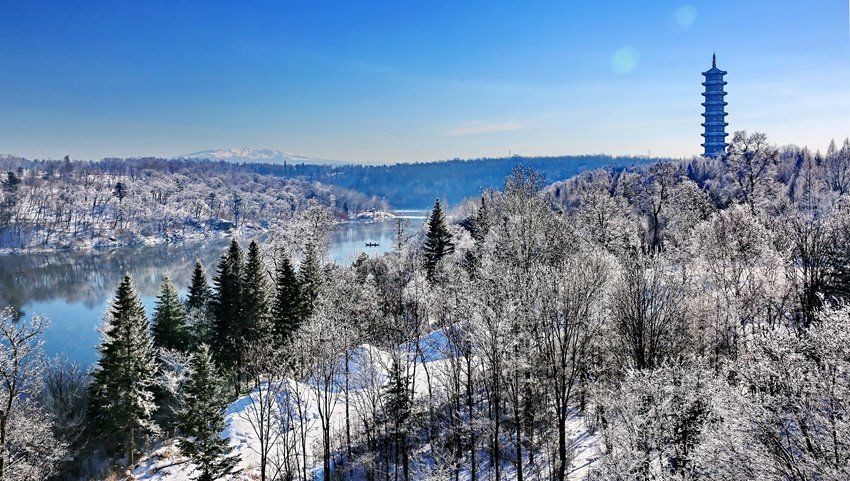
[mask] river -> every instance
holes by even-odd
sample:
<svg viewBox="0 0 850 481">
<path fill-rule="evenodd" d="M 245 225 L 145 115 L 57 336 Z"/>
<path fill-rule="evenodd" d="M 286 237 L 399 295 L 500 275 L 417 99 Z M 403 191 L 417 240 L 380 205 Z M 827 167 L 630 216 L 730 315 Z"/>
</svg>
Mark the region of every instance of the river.
<svg viewBox="0 0 850 481">
<path fill-rule="evenodd" d="M 88 366 L 95 362 L 100 335 L 98 328 L 123 274 L 128 271 L 131 275 L 150 317 L 162 278 L 167 275 L 180 287 L 182 296 L 189 283 L 195 259 L 200 259 L 208 269 L 208 275 L 212 277 L 219 258 L 229 243 L 228 239 L 220 238 L 209 241 L 157 246 L 136 246 L 86 252 L 42 253 L 0 256 L 0 306 L 13 306 L 26 316 L 45 315 L 51 322 L 44 336 L 44 351 L 50 357 L 60 357 Z M 394 222 L 372 223 L 348 223 L 340 225 L 331 236 L 328 260 L 340 264 L 349 264 L 363 252 L 371 256 L 382 254 L 392 247 Z M 426 212 L 410 211 L 404 213 L 411 219 L 411 232 L 420 229 Z M 366 242 L 379 244 L 367 247 Z"/>
</svg>

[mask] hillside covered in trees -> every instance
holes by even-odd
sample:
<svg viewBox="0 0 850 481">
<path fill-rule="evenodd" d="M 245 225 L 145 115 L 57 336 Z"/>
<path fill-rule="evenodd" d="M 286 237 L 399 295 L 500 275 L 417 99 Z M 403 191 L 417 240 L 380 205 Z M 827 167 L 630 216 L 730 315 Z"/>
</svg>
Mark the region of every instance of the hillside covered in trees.
<svg viewBox="0 0 850 481">
<path fill-rule="evenodd" d="M 33 368 L 4 373 L 29 390 L 10 393 L 6 439 L 15 439 L 0 454 L 44 477 L 64 471 L 66 479 L 129 466 L 133 479 L 392 480 L 656 479 L 661 480 L 838 480 L 850 477 L 850 313 L 847 306 L 850 277 L 850 141 L 821 154 L 770 145 L 763 135 L 738 132 L 724 158 L 659 163 L 623 170 L 596 170 L 548 187 L 534 169 L 516 168 L 503 186 L 466 205 L 461 219 L 449 224 L 436 204 L 425 234 L 411 237 L 400 218 L 393 251 L 346 266 L 325 263 L 323 252 L 332 214 L 317 205 L 293 217 L 297 234 L 243 247 L 234 241 L 208 276 L 200 263 L 195 267 L 185 300 L 166 278 L 154 313 L 148 318 L 129 276 L 121 281 L 105 323 L 98 364 L 91 376 L 60 366 L 51 368 L 42 391 L 42 373 Z M 45 326 L 39 319 L 16 324 L 7 310 L 0 323 L 0 334 L 22 346 L 34 345 Z M 39 436 L 27 438 L 20 431 L 25 422 L 38 425 Z"/>
<path fill-rule="evenodd" d="M 454 206 L 467 199 L 478 197 L 485 190 L 498 187 L 518 163 L 535 169 L 549 182 L 565 179 L 585 170 L 603 167 L 622 168 L 663 159 L 597 156 L 519 157 L 382 165 L 280 165 L 182 159 L 106 159 L 95 162 L 64 160 L 29 160 L 12 156 L 0 157 L 0 247 L 37 250 L 72 249 L 140 243 L 159 243 L 206 237 L 240 228 L 248 232 L 264 230 L 287 219 L 306 202 L 318 202 L 332 207 L 340 218 L 345 219 L 365 209 L 408 208 L 426 208 L 437 196 Z"/>
<path fill-rule="evenodd" d="M 547 183 L 569 178 L 583 171 L 607 167 L 617 168 L 671 160 L 658 158 L 636 157 L 615 157 L 601 154 L 568 156 L 484 158 L 463 160 L 459 159 L 432 162 L 402 163 L 383 165 L 337 165 L 333 166 L 245 164 L 246 168 L 256 172 L 282 176 L 294 176 L 339 186 L 384 199 L 394 208 L 409 209 L 425 209 L 431 204 L 436 196 L 443 199 L 452 207 L 467 199 L 479 197 L 484 190 L 499 188 L 515 166 L 520 165 L 537 170 Z"/>
<path fill-rule="evenodd" d="M 328 206 L 342 219 L 363 209 L 383 207 L 382 202 L 347 189 L 299 178 L 283 178 L 255 173 L 238 165 L 184 160 L 146 159 L 107 159 L 97 162 L 63 161 L 30 161 L 6 156 L 0 162 L 0 249 L 70 249 L 150 242 L 155 243 L 203 237 L 237 231 L 256 232 L 285 222 L 299 209 L 313 202 Z"/>
</svg>

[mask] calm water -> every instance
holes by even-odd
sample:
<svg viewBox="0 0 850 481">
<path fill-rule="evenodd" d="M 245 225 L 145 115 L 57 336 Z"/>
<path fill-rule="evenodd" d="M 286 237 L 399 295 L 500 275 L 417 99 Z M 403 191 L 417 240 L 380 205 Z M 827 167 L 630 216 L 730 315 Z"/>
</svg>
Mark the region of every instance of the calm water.
<svg viewBox="0 0 850 481">
<path fill-rule="evenodd" d="M 211 277 L 219 257 L 229 242 L 226 238 L 198 243 L 189 243 L 176 246 L 155 246 L 133 247 L 83 253 L 66 253 L 15 255 L 0 256 L 0 306 L 13 306 L 28 316 L 39 314 L 47 316 L 52 322 L 45 336 L 45 352 L 51 356 L 61 356 L 88 366 L 96 360 L 96 348 L 100 335 L 97 329 L 124 272 L 131 274 L 150 316 L 162 277 L 169 275 L 180 288 L 183 294 L 190 280 L 195 258 L 201 259 Z M 331 261 L 341 264 L 349 264 L 363 252 L 371 256 L 383 253 L 391 248 L 393 236 L 393 222 L 344 224 L 333 234 L 329 257 Z M 422 225 L 423 212 L 410 212 L 412 231 Z M 378 247 L 365 247 L 366 242 L 379 243 Z"/>
</svg>

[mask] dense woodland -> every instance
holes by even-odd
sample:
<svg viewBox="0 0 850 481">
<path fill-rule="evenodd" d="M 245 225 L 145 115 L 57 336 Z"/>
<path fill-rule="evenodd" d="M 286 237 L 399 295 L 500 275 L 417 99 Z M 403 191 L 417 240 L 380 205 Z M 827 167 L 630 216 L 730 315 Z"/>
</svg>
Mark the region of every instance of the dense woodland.
<svg viewBox="0 0 850 481">
<path fill-rule="evenodd" d="M 257 231 L 280 225 L 292 217 L 293 213 L 311 202 L 330 206 L 342 219 L 363 209 L 384 207 L 384 203 L 347 189 L 298 178 L 284 178 L 259 174 L 234 164 L 160 159 L 106 159 L 98 162 L 62 161 L 33 161 L 7 157 L 0 160 L 0 168 L 3 173 L 0 194 L 0 248 L 77 249 L 86 247 L 182 240 L 203 237 L 234 230 Z"/>
<path fill-rule="evenodd" d="M 661 158 L 639 157 L 615 157 L 601 154 L 568 156 L 487 158 L 378 165 L 345 164 L 341 165 L 277 164 L 247 163 L 235 164 L 222 161 L 197 161 L 182 159 L 106 159 L 93 163 L 73 163 L 78 166 L 91 166 L 108 171 L 135 172 L 150 169 L 166 172 L 182 172 L 192 176 L 203 176 L 210 172 L 238 176 L 248 173 L 314 182 L 360 193 L 370 200 L 380 199 L 396 209 L 423 209 L 428 207 L 436 196 L 455 206 L 467 199 L 478 197 L 483 190 L 499 188 L 517 163 L 535 169 L 549 182 L 567 179 L 583 171 L 606 167 L 618 168 L 672 160 Z M 0 158 L 0 170 L 6 171 L 24 167 L 38 167 L 52 171 L 61 170 L 65 161 L 33 161 L 10 157 Z M 353 199 L 340 199 L 340 207 L 349 211 L 364 207 L 364 198 L 356 199 L 346 209 L 345 202 Z"/>
<path fill-rule="evenodd" d="M 421 209 L 430 205 L 437 196 L 453 206 L 467 199 L 478 197 L 483 190 L 499 188 L 515 166 L 519 164 L 535 169 L 548 183 L 569 178 L 583 171 L 606 167 L 618 168 L 671 160 L 658 158 L 640 157 L 616 157 L 598 154 L 599 155 L 585 155 L 536 157 L 513 156 L 501 158 L 459 159 L 432 162 L 400 163 L 381 165 L 338 165 L 334 166 L 246 164 L 246 168 L 256 172 L 281 176 L 302 178 L 342 187 L 384 199 L 393 207 L 407 209 Z"/>
<path fill-rule="evenodd" d="M 738 132 L 724 157 L 590 171 L 548 187 L 535 169 L 516 168 L 503 185 L 456 209 L 457 222 L 449 224 L 436 202 L 423 236 L 408 231 L 401 219 L 393 252 L 342 266 L 325 263 L 324 250 L 334 214 L 318 204 L 295 213 L 289 233 L 244 248 L 234 241 L 215 266 L 196 265 L 186 300 L 166 278 L 154 314 L 148 319 L 129 276 L 121 281 L 105 322 L 100 361 L 90 375 L 63 364 L 40 368 L 37 339 L 44 320 L 14 322 L 15 313 L 7 310 L 0 321 L 4 409 L 0 418 L 0 479 L 89 476 L 107 468 L 156 462 L 146 478 L 248 479 L 477 480 L 575 479 L 608 480 L 841 480 L 850 478 L 850 297 L 850 141 L 822 153 L 772 146 L 763 135 Z M 220 432 L 234 434 L 237 422 L 251 433 L 251 441 L 229 443 Z M 577 451 L 581 438 L 594 438 L 592 457 Z"/>
</svg>

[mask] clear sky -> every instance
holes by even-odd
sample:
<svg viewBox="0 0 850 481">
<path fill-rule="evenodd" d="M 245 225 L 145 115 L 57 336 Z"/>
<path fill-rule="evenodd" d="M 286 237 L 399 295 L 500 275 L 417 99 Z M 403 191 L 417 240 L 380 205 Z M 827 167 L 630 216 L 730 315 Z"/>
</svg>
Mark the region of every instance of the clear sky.
<svg viewBox="0 0 850 481">
<path fill-rule="evenodd" d="M 850 136 L 850 17 L 847 0 L 583 1 L 404 1 L 368 2 L 134 1 L 46 2 L 34 0 L 0 0 L 0 152 L 35 158 L 70 156 L 83 159 L 144 155 L 172 156 L 205 149 L 240 147 L 273 148 L 314 157 L 375 163 L 507 155 L 605 153 L 685 156 L 700 153 L 701 75 L 716 50 L 719 67 L 727 71 L 730 130 L 762 130 L 777 144 L 793 143 L 823 150 L 831 138 Z"/>
</svg>

